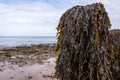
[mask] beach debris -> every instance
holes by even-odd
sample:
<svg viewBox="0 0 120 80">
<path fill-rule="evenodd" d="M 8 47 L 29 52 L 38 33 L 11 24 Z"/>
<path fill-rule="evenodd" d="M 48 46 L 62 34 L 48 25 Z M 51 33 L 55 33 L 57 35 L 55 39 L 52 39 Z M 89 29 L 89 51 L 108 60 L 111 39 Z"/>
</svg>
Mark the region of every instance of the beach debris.
<svg viewBox="0 0 120 80">
<path fill-rule="evenodd" d="M 53 75 L 43 75 L 44 78 L 50 78 L 55 79 L 55 76 Z"/>
<path fill-rule="evenodd" d="M 4 70 L 0 68 L 0 72 L 2 72 Z"/>
<path fill-rule="evenodd" d="M 56 53 L 59 55 L 56 63 L 57 64 L 56 69 L 56 75 L 58 79 L 59 80 L 115 80 L 114 76 L 113 78 L 113 73 L 111 69 L 112 65 L 113 60 L 114 61 L 116 53 L 113 50 L 112 44 L 111 42 L 110 35 L 108 29 L 110 28 L 111 24 L 109 19 L 108 14 L 105 9 L 103 4 L 101 3 L 94 3 L 94 4 L 83 6 L 79 5 L 75 6 L 72 8 L 67 10 L 62 16 L 59 22 L 59 24 L 57 28 L 56 28 L 58 32 L 57 35 L 58 42 L 57 40 L 57 42 Z"/>
<path fill-rule="evenodd" d="M 34 76 L 28 76 L 28 80 L 31 80 L 33 77 Z"/>
<path fill-rule="evenodd" d="M 10 77 L 10 79 L 14 79 L 14 77 Z"/>
</svg>

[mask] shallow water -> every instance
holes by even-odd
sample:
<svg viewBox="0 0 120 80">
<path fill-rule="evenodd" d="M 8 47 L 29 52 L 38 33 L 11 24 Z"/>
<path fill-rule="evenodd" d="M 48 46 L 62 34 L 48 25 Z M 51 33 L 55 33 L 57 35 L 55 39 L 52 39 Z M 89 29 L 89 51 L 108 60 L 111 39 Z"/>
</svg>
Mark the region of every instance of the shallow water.
<svg viewBox="0 0 120 80">
<path fill-rule="evenodd" d="M 50 37 L 52 36 L 48 37 L 0 37 L 0 48 L 7 47 L 11 47 L 22 46 L 26 45 L 37 44 L 35 45 L 40 44 L 51 44 L 56 43 L 56 37 Z"/>
</svg>

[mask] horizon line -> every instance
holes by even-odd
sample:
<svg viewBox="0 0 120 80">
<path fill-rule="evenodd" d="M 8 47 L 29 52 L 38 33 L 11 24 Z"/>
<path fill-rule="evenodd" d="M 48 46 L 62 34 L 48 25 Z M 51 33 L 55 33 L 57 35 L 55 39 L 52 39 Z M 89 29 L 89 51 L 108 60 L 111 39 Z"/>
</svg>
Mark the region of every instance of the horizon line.
<svg viewBox="0 0 120 80">
<path fill-rule="evenodd" d="M 41 37 L 57 37 L 55 36 L 0 36 L 0 38 L 10 38 L 8 37 L 12 38 L 16 38 L 19 37 L 17 38 L 28 37 L 28 38 L 31 37 L 29 38 L 34 37 L 32 38 L 38 37 L 36 38 Z"/>
</svg>

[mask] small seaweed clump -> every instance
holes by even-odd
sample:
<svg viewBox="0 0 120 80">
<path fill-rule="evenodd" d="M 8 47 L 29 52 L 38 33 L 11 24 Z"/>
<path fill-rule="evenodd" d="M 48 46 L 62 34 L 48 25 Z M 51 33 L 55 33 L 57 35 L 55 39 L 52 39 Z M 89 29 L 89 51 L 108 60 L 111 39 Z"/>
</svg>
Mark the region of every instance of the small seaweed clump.
<svg viewBox="0 0 120 80">
<path fill-rule="evenodd" d="M 93 4 L 85 6 L 81 6 L 79 5 L 72 8 L 66 11 L 62 16 L 60 20 L 59 24 L 57 28 L 58 34 L 58 39 L 57 44 L 56 51 L 59 55 L 56 64 L 57 64 L 56 69 L 56 75 L 58 79 L 59 80 L 114 80 L 112 70 L 111 71 L 112 64 L 111 64 L 114 60 L 116 54 L 113 50 L 113 48 L 111 42 L 110 35 L 108 29 L 110 28 L 111 24 L 107 13 L 102 3 L 97 3 Z"/>
</svg>

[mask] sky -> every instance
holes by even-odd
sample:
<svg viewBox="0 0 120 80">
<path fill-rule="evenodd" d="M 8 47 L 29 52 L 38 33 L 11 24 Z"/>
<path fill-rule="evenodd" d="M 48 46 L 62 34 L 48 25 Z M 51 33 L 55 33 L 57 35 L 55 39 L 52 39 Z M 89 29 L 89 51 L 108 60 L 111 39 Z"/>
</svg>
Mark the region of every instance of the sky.
<svg viewBox="0 0 120 80">
<path fill-rule="evenodd" d="M 56 32 L 57 32 L 55 28 L 56 28 L 59 22 L 59 20 L 62 14 L 68 9 L 76 5 L 85 5 L 94 3 L 98 2 L 102 2 L 103 3 L 110 18 L 112 24 L 111 29 L 120 29 L 120 0 L 0 0 L 0 36 L 56 36 Z"/>
</svg>

